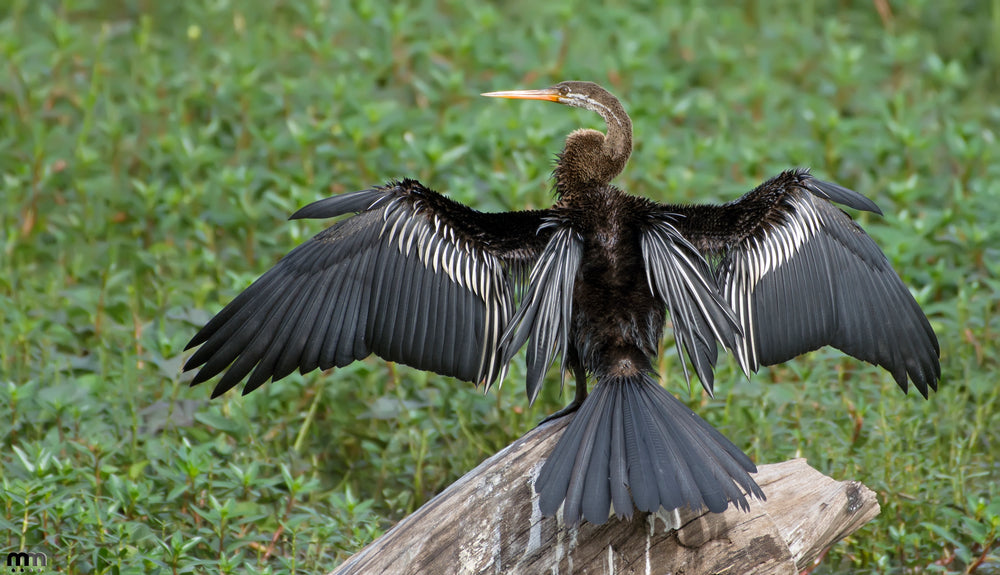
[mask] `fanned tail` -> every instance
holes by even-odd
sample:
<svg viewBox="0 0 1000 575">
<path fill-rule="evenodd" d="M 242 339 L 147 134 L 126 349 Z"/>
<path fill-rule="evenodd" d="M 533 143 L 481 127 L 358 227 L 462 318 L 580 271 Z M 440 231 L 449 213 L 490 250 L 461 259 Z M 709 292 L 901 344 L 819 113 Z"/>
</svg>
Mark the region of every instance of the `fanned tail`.
<svg viewBox="0 0 1000 575">
<path fill-rule="evenodd" d="M 722 512 L 732 502 L 744 510 L 748 509 L 747 495 L 763 500 L 765 495 L 749 474 L 757 468 L 747 455 L 663 388 L 647 373 L 628 377 L 601 377 L 575 416 L 541 470 L 535 488 L 540 497 L 540 509 L 544 515 L 553 516 L 564 501 L 563 518 L 568 525 L 577 524 L 582 517 L 593 524 L 604 524 L 612 509 L 620 517 L 631 517 L 634 508 L 644 511 L 670 510 L 686 506 L 695 510 L 706 507 L 713 512 Z"/>
</svg>

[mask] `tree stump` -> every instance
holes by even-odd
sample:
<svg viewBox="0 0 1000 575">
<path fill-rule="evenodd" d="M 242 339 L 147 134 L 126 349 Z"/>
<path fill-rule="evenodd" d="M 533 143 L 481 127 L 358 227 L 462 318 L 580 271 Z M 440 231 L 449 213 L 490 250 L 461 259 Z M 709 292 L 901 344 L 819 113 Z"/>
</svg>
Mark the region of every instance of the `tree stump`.
<svg viewBox="0 0 1000 575">
<path fill-rule="evenodd" d="M 567 529 L 557 518 L 542 518 L 533 486 L 542 464 L 571 418 L 565 417 L 534 429 L 474 469 L 334 570 L 332 575 L 393 573 L 433 574 L 528 573 L 586 574 L 590 573 L 697 574 L 796 574 L 814 564 L 828 548 L 875 517 L 880 510 L 874 493 L 857 481 L 836 481 L 811 468 L 803 458 L 762 466 L 754 477 L 767 496 L 767 501 L 751 501 L 749 513 L 731 507 L 720 514 L 685 509 L 666 515 L 637 512 L 629 521 L 613 517 L 601 527 L 588 523 Z"/>
</svg>

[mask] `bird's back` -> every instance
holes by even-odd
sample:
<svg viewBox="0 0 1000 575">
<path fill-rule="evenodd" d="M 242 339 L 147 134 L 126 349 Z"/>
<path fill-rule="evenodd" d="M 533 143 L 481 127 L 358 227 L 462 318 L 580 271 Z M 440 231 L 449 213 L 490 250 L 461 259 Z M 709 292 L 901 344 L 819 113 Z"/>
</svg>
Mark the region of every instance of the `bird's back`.
<svg viewBox="0 0 1000 575">
<path fill-rule="evenodd" d="M 641 228 L 653 204 L 643 199 L 628 194 L 612 186 L 602 186 L 584 194 L 580 194 L 561 208 L 568 213 L 568 224 L 584 238 L 581 264 L 577 273 L 573 296 L 573 338 L 585 368 L 589 373 L 627 375 L 649 370 L 665 320 L 665 306 L 651 291 L 648 285 L 640 241 Z"/>
</svg>

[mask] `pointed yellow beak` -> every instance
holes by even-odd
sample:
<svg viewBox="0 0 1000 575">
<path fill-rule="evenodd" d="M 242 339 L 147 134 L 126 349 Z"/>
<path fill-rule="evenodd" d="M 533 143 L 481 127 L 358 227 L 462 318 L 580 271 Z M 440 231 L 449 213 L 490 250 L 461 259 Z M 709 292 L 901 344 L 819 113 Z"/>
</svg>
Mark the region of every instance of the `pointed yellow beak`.
<svg viewBox="0 0 1000 575">
<path fill-rule="evenodd" d="M 558 90 L 551 88 L 537 90 L 522 90 L 502 91 L 485 93 L 481 94 L 482 96 L 512 99 L 541 100 L 560 103 L 560 95 Z"/>
</svg>

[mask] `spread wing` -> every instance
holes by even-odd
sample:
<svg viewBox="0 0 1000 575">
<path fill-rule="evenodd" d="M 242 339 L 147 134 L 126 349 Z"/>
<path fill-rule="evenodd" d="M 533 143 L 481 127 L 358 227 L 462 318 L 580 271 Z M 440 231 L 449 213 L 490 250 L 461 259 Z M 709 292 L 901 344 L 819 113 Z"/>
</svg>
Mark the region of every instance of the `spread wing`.
<svg viewBox="0 0 1000 575">
<path fill-rule="evenodd" d="M 247 394 L 270 379 L 277 380 L 297 369 L 302 372 L 343 366 L 374 353 L 385 359 L 473 382 L 491 384 L 507 372 L 498 350 L 499 339 L 513 312 L 515 291 L 547 239 L 546 231 L 539 232 L 545 212 L 482 213 L 452 201 L 412 180 L 320 200 L 302 209 L 291 218 L 327 218 L 355 212 L 294 249 L 230 303 L 196 334 L 187 347 L 201 346 L 186 363 L 185 370 L 200 368 L 191 385 L 199 384 L 225 371 L 212 393 L 215 398 L 249 376 L 242 393 Z"/>
<path fill-rule="evenodd" d="M 745 372 L 757 371 L 760 365 L 773 365 L 829 344 L 852 356 L 886 368 L 905 392 L 910 380 L 924 397 L 940 378 L 939 343 L 925 315 L 875 242 L 844 212 L 833 205 L 831 200 L 853 208 L 882 214 L 873 202 L 851 190 L 812 178 L 806 170 L 786 171 L 735 201 L 721 206 L 666 206 L 683 216 L 675 225 L 701 251 L 719 262 L 716 272 L 722 293 L 736 314 L 745 335 L 734 353 Z"/>
</svg>

